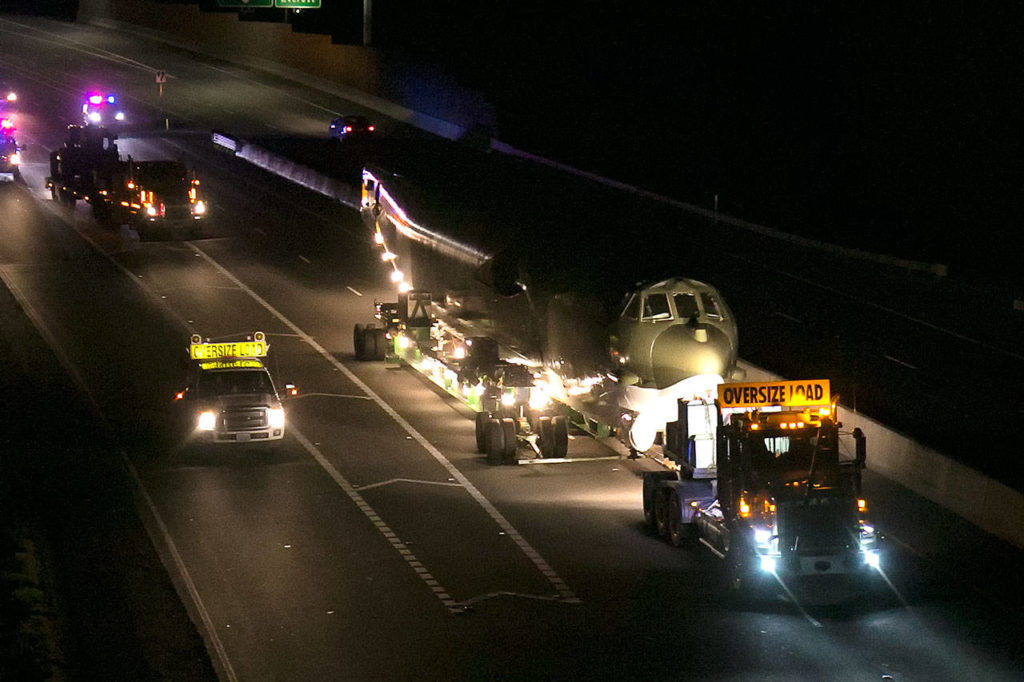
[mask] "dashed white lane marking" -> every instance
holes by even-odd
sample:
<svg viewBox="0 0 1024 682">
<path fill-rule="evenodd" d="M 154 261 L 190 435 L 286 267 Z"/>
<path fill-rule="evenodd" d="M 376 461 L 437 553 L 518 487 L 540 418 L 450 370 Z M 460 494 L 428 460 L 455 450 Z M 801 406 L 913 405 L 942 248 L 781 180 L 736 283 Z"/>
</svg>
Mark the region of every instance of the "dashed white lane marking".
<svg viewBox="0 0 1024 682">
<path fill-rule="evenodd" d="M 854 295 L 846 291 L 757 262 L 751 259 L 736 255 L 731 255 L 730 257 L 756 266 L 794 280 L 844 297 L 862 304 L 907 320 L 914 323 L 960 340 L 980 346 L 993 352 L 1020 360 L 1024 360 L 1024 354 L 1019 353 L 995 346 L 977 339 L 927 321 L 923 319 Z"/>
<path fill-rule="evenodd" d="M 352 484 L 347 481 L 306 437 L 294 427 L 290 427 L 290 432 L 354 503 L 357 507 L 378 530 L 440 601 L 450 610 L 457 610 L 460 606 L 408 548 L 365 500 Z"/>
<path fill-rule="evenodd" d="M 400 478 L 395 478 L 361 486 L 354 486 L 361 491 L 365 491 L 374 488 L 381 487 L 395 483 L 402 482 L 419 484 L 458 487 L 462 487 L 461 483 L 453 482 L 423 480 Z"/>
<path fill-rule="evenodd" d="M 346 288 L 354 294 L 361 297 L 363 296 L 363 294 L 357 290 L 350 286 L 346 286 Z"/>
<path fill-rule="evenodd" d="M 884 358 L 892 362 L 900 365 L 910 369 L 916 370 L 919 368 L 914 365 L 898 359 L 889 355 L 883 355 Z"/>
<path fill-rule="evenodd" d="M 473 498 L 512 540 L 535 566 L 550 582 L 563 601 L 578 604 L 580 600 L 564 581 L 501 513 L 472 483 L 469 479 L 417 430 L 355 374 L 340 362 L 317 342 L 250 288 L 192 242 L 186 242 L 190 247 L 226 278 L 232 282 L 302 339 L 336 369 L 343 374 L 370 398 L 430 454 L 448 472 L 452 479 L 460 483 Z"/>
<path fill-rule="evenodd" d="M 799 324 L 802 324 L 802 320 L 799 319 L 791 315 L 781 312 L 776 311 L 774 314 L 779 317 L 786 319 Z"/>
<path fill-rule="evenodd" d="M 298 255 L 298 258 L 302 261 L 307 264 L 310 264 L 311 262 L 309 259 L 301 255 Z"/>
</svg>

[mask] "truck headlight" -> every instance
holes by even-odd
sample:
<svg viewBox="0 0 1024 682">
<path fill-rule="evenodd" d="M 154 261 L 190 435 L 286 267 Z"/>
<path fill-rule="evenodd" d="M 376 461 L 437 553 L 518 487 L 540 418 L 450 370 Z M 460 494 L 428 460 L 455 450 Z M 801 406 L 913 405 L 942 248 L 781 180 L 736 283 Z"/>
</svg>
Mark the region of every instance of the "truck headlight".
<svg viewBox="0 0 1024 682">
<path fill-rule="evenodd" d="M 771 540 L 772 534 L 771 530 L 765 529 L 754 529 L 754 535 L 755 543 L 762 545 L 768 544 Z"/>
<path fill-rule="evenodd" d="M 94 124 L 98 124 L 102 121 L 102 117 L 100 113 L 94 111 L 88 113 L 88 121 Z"/>
<path fill-rule="evenodd" d="M 268 423 L 271 428 L 283 428 L 285 423 L 285 416 L 283 408 L 277 407 L 279 408 L 272 408 L 268 410 Z"/>
<path fill-rule="evenodd" d="M 198 200 L 192 207 L 192 213 L 197 216 L 206 214 L 206 205 L 202 200 Z"/>
<path fill-rule="evenodd" d="M 865 563 L 870 567 L 874 569 L 880 569 L 880 556 L 879 552 L 875 551 L 865 551 L 864 554 Z"/>
<path fill-rule="evenodd" d="M 776 558 L 772 556 L 762 555 L 760 558 L 760 569 L 769 573 L 774 573 L 776 569 L 777 563 Z"/>
<path fill-rule="evenodd" d="M 146 215 L 150 217 L 154 217 L 158 215 L 158 208 L 152 205 L 147 205 L 145 209 Z"/>
<path fill-rule="evenodd" d="M 204 411 L 199 415 L 197 425 L 198 430 L 203 431 L 213 431 L 216 425 L 216 413 L 212 411 Z"/>
</svg>

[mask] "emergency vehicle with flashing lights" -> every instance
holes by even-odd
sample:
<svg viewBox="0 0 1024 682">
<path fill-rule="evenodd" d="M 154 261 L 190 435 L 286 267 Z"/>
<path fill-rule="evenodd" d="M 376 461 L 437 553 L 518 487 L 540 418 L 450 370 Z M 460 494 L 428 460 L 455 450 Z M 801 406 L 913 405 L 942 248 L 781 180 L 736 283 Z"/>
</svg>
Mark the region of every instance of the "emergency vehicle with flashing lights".
<svg viewBox="0 0 1024 682">
<path fill-rule="evenodd" d="M 210 342 L 197 334 L 192 335 L 188 349 L 191 365 L 188 385 L 175 395 L 175 402 L 183 407 L 195 441 L 213 443 L 256 443 L 282 440 L 285 430 L 285 410 L 269 371 L 263 362 L 270 348 L 264 332 L 258 331 L 242 340 Z M 297 395 L 297 388 L 287 383 L 285 395 L 291 397 Z"/>
<path fill-rule="evenodd" d="M 4 128 L 0 134 L 0 174 L 9 174 L 13 179 L 17 180 L 20 176 L 21 150 L 13 134 L 13 128 Z M 9 119 L 3 119 L 4 122 Z"/>
<path fill-rule="evenodd" d="M 126 119 L 124 112 L 120 109 L 116 95 L 112 93 L 105 93 L 93 91 L 86 94 L 82 106 L 83 125 L 111 125 L 117 123 L 123 123 Z"/>
<path fill-rule="evenodd" d="M 861 473 L 866 463 L 866 439 L 859 427 L 845 432 L 837 418 L 838 395 L 831 397 L 829 380 L 720 384 L 717 401 L 680 401 L 677 421 L 669 425 L 665 447 L 667 470 L 645 473 L 643 483 L 643 508 L 645 520 L 653 531 L 677 547 L 697 540 L 726 563 L 730 584 L 736 588 L 762 589 L 775 587 L 799 598 L 816 599 L 847 598 L 881 570 L 882 537 L 868 517 L 868 506 L 861 489 Z"/>
</svg>

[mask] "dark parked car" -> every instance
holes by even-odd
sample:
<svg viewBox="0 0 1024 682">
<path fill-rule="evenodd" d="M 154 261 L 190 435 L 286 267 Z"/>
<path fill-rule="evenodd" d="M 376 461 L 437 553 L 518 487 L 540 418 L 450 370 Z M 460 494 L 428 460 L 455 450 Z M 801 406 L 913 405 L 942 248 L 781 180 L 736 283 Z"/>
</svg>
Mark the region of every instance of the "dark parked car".
<svg viewBox="0 0 1024 682">
<path fill-rule="evenodd" d="M 332 121 L 330 125 L 329 134 L 329 138 L 340 140 L 371 135 L 375 132 L 375 126 L 370 123 L 368 119 L 362 116 L 340 116 Z"/>
</svg>

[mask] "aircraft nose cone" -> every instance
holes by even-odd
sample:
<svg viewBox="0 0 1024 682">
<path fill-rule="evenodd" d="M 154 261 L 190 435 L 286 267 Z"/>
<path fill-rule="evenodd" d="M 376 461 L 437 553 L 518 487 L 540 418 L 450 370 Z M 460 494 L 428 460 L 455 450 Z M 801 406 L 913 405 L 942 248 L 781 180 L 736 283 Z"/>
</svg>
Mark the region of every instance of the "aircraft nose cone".
<svg viewBox="0 0 1024 682">
<path fill-rule="evenodd" d="M 656 338 L 652 348 L 651 356 L 653 375 L 659 388 L 671 385 L 691 376 L 708 373 L 724 376 L 731 362 L 731 351 L 728 339 L 724 332 L 711 325 L 701 325 L 697 330 L 690 324 L 683 323 L 669 326 Z M 706 341 L 698 340 L 706 333 Z"/>
</svg>

